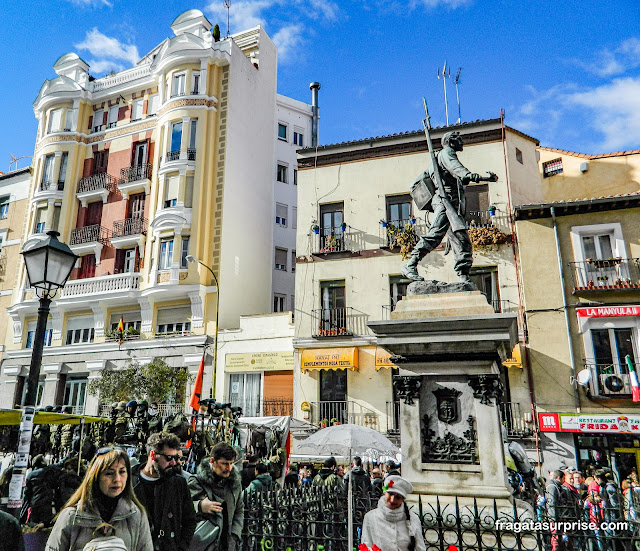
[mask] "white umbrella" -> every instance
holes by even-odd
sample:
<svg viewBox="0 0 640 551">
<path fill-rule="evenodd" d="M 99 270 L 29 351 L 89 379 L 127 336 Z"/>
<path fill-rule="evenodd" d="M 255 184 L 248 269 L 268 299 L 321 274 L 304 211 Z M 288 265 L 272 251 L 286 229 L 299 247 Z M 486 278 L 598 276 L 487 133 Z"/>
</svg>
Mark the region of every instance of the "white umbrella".
<svg viewBox="0 0 640 551">
<path fill-rule="evenodd" d="M 349 457 L 351 466 L 351 459 L 356 455 L 369 457 L 376 460 L 381 456 L 396 456 L 400 451 L 390 440 L 380 433 L 367 427 L 351 424 L 341 424 L 322 429 L 312 435 L 300 444 L 297 451 L 301 453 L 332 456 L 336 455 Z M 353 549 L 352 476 L 349 476 L 348 497 L 348 550 Z"/>
</svg>

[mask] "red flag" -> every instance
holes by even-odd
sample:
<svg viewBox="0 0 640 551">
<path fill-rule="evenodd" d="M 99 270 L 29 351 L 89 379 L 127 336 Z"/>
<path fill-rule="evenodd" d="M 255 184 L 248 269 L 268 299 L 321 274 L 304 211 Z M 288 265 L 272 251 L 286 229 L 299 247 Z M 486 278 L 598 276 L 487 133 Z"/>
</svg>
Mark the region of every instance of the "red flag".
<svg viewBox="0 0 640 551">
<path fill-rule="evenodd" d="M 625 358 L 629 373 L 632 393 L 632 402 L 640 402 L 640 387 L 636 370 L 634 364 L 630 355 L 627 355 Z"/>
<path fill-rule="evenodd" d="M 196 378 L 192 393 L 189 404 L 192 409 L 196 412 L 200 411 L 199 410 L 199 403 L 201 396 L 202 391 L 204 370 L 205 355 L 204 352 L 202 358 Z"/>
</svg>

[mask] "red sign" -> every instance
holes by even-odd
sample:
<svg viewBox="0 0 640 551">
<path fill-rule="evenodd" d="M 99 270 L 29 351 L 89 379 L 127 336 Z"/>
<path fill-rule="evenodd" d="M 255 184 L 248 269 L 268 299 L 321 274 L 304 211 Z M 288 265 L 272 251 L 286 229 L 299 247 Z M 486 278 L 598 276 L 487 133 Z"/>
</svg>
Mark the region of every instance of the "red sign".
<svg viewBox="0 0 640 551">
<path fill-rule="evenodd" d="M 582 308 L 578 308 L 576 309 L 578 317 L 613 317 L 636 316 L 640 316 L 640 306 L 633 305 L 631 306 L 612 306 L 604 307 Z"/>
</svg>

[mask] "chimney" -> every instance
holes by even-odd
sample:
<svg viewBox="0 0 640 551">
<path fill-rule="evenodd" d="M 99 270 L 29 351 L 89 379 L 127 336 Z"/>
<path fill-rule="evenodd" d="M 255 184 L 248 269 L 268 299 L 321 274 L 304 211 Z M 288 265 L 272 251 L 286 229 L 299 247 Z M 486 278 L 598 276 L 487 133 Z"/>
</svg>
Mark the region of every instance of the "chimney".
<svg viewBox="0 0 640 551">
<path fill-rule="evenodd" d="M 316 82 L 312 82 L 309 86 L 312 91 L 312 132 L 311 143 L 312 147 L 318 147 L 318 122 L 319 118 L 318 103 L 318 92 L 321 87 L 320 83 Z"/>
</svg>

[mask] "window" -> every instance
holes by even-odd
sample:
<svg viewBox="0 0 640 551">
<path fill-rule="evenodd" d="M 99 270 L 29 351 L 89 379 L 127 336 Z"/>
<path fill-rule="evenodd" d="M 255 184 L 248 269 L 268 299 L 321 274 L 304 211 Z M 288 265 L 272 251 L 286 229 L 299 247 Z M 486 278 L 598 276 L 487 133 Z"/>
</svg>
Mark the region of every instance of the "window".
<svg viewBox="0 0 640 551">
<path fill-rule="evenodd" d="M 108 156 L 108 149 L 103 151 L 98 151 L 94 153 L 93 166 L 93 174 L 99 174 L 107 172 Z"/>
<path fill-rule="evenodd" d="M 181 148 L 182 132 L 182 122 L 177 122 L 172 124 L 171 131 L 171 142 L 170 153 L 179 152 Z"/>
<path fill-rule="evenodd" d="M 299 132 L 294 131 L 293 136 L 293 143 L 298 146 L 303 147 L 303 134 Z"/>
<path fill-rule="evenodd" d="M 390 294 L 390 301 L 391 311 L 395 310 L 398 301 L 405 297 L 407 292 L 407 288 L 411 281 L 401 276 L 389 276 Z"/>
<path fill-rule="evenodd" d="M 198 120 L 193 118 L 190 122 L 190 129 L 188 149 L 188 160 L 195 160 L 196 144 L 197 130 L 197 126 Z"/>
<path fill-rule="evenodd" d="M 67 131 L 75 131 L 77 127 L 77 116 L 78 110 L 74 108 L 75 109 L 68 109 L 66 115 L 66 120 L 64 130 Z"/>
<path fill-rule="evenodd" d="M 45 228 L 45 224 L 47 209 L 45 208 L 37 208 L 36 212 L 34 233 L 44 233 Z"/>
<path fill-rule="evenodd" d="M 299 170 L 295 169 L 293 171 L 293 184 L 297 186 L 298 182 L 297 183 L 298 175 L 298 171 Z"/>
<path fill-rule="evenodd" d="M 109 107 L 107 128 L 112 128 L 116 127 L 118 119 L 119 110 L 119 106 L 117 105 L 116 105 Z"/>
<path fill-rule="evenodd" d="M 200 72 L 195 71 L 192 73 L 193 77 L 193 81 L 192 94 L 197 94 L 199 93 L 200 85 Z"/>
<path fill-rule="evenodd" d="M 174 175 L 169 177 L 165 181 L 164 208 L 169 208 L 177 205 L 177 201 L 179 186 L 179 176 Z"/>
<path fill-rule="evenodd" d="M 345 251 L 344 234 L 341 229 L 343 221 L 343 211 L 344 207 L 343 202 L 323 205 L 320 206 L 320 244 L 319 242 L 320 251 L 327 252 Z"/>
<path fill-rule="evenodd" d="M 114 266 L 114 273 L 133 273 L 139 270 L 139 258 L 136 247 L 129 249 L 120 249 L 116 251 Z"/>
<path fill-rule="evenodd" d="M 466 211 L 465 219 L 468 224 L 472 224 L 480 226 L 488 224 L 490 219 L 488 211 L 489 205 L 489 189 L 488 184 L 471 184 L 465 188 L 466 206 Z"/>
<path fill-rule="evenodd" d="M 113 331 L 117 330 L 121 316 L 122 318 L 125 331 L 129 329 L 133 329 L 140 332 L 141 328 L 141 316 L 140 312 L 125 312 L 120 314 L 113 314 L 111 317 L 110 330 Z"/>
<path fill-rule="evenodd" d="M 94 330 L 93 326 L 94 322 L 93 316 L 78 316 L 69 318 L 67 322 L 66 343 L 67 345 L 93 342 L 94 338 Z"/>
<path fill-rule="evenodd" d="M 291 255 L 291 271 L 294 272 L 295 272 L 296 266 L 296 251 L 294 250 L 292 250 Z"/>
<path fill-rule="evenodd" d="M 158 309 L 157 318 L 156 332 L 164 334 L 189 333 L 191 329 L 191 323 L 190 319 L 191 313 L 191 306 L 177 306 L 179 307 L 164 308 Z"/>
<path fill-rule="evenodd" d="M 148 111 L 147 116 L 151 116 L 156 115 L 159 107 L 159 96 L 157 93 L 149 96 L 148 105 Z"/>
<path fill-rule="evenodd" d="M 319 336 L 331 336 L 344 335 L 348 334 L 347 327 L 345 293 L 345 280 L 321 281 L 320 304 L 321 306 L 319 324 Z"/>
<path fill-rule="evenodd" d="M 131 120 L 133 122 L 142 119 L 143 111 L 143 106 L 144 98 L 139 98 L 133 101 Z"/>
<path fill-rule="evenodd" d="M 33 347 L 36 329 L 37 321 L 32 321 L 27 326 L 27 336 L 25 344 L 25 348 L 29 349 Z M 51 321 L 48 321 L 46 326 L 44 338 L 44 346 L 51 346 L 52 334 Z"/>
<path fill-rule="evenodd" d="M 173 239 L 163 239 L 160 244 L 160 248 L 159 269 L 169 269 L 172 263 L 173 255 L 173 247 L 174 243 Z"/>
<path fill-rule="evenodd" d="M 96 259 L 94 254 L 90 254 L 81 257 L 81 263 L 78 275 L 79 279 L 91 278 L 95 276 Z"/>
<path fill-rule="evenodd" d="M 62 109 L 55 109 L 50 112 L 49 117 L 49 123 L 47 133 L 58 132 L 61 130 L 61 125 Z"/>
<path fill-rule="evenodd" d="M 93 130 L 94 132 L 101 131 L 103 126 L 104 112 L 102 109 L 95 111 L 93 117 Z"/>
<path fill-rule="evenodd" d="M 287 253 L 288 253 L 287 249 L 275 248 L 275 269 L 285 271 L 287 270 Z"/>
<path fill-rule="evenodd" d="M 521 164 L 523 164 L 523 158 L 522 151 L 518 148 L 516 146 L 515 151 L 516 160 Z"/>
<path fill-rule="evenodd" d="M 408 194 L 402 194 L 404 195 L 388 196 L 386 198 L 386 213 L 387 221 L 397 226 L 401 225 L 403 226 L 410 221 L 412 212 L 412 197 Z"/>
<path fill-rule="evenodd" d="M 287 141 L 287 126 L 286 124 L 278 123 L 278 139 L 282 140 Z"/>
<path fill-rule="evenodd" d="M 286 309 L 286 295 L 276 294 L 274 294 L 273 308 L 273 312 L 284 312 Z"/>
<path fill-rule="evenodd" d="M 229 375 L 229 397 L 232 407 L 241 407 L 245 416 L 262 416 L 261 406 L 262 396 L 262 373 L 233 373 Z"/>
<path fill-rule="evenodd" d="M 284 204 L 276 203 L 276 219 L 275 217 L 276 224 L 282 227 L 287 227 L 287 223 L 288 207 Z"/>
<path fill-rule="evenodd" d="M 72 407 L 72 412 L 76 414 L 83 414 L 84 412 L 85 403 L 88 380 L 83 378 L 84 379 L 75 379 L 69 380 L 65 383 L 64 402 L 64 406 Z"/>
<path fill-rule="evenodd" d="M 182 237 L 181 260 L 180 268 L 187 268 L 188 266 L 187 260 L 186 258 L 189 253 L 189 244 L 190 238 L 188 237 Z"/>
<path fill-rule="evenodd" d="M 59 227 L 60 216 L 61 210 L 61 204 L 55 204 L 53 208 L 54 208 L 54 211 L 52 223 L 52 229 L 58 231 Z"/>
<path fill-rule="evenodd" d="M 58 185 L 57 183 L 58 190 L 63 190 L 65 185 L 67 168 L 68 160 L 68 152 L 62 152 L 60 166 L 58 177 Z"/>
<path fill-rule="evenodd" d="M 48 187 L 53 181 L 54 159 L 54 154 L 45 155 L 42 181 L 41 185 L 42 189 L 48 189 Z"/>
<path fill-rule="evenodd" d="M 0 199 L 0 219 L 6 219 L 8 216 L 10 200 L 10 196 L 6 196 L 1 198 Z"/>
<path fill-rule="evenodd" d="M 185 95 L 185 88 L 186 76 L 187 75 L 184 73 L 173 75 L 172 97 Z"/>
<path fill-rule="evenodd" d="M 630 394 L 631 388 L 628 368 L 625 359 L 628 354 L 634 364 L 638 367 L 638 358 L 634 351 L 634 329 L 630 327 L 591 329 L 588 335 L 591 339 L 593 359 L 587 359 L 588 366 L 592 369 L 593 375 L 597 375 L 594 387 L 598 389 L 598 394 L 603 395 Z"/>
<path fill-rule="evenodd" d="M 499 298 L 497 268 L 493 267 L 472 267 L 470 273 L 470 280 L 476 285 L 478 289 L 486 298 L 488 303 L 492 305 L 494 309 L 494 311 L 498 313 L 502 311 L 501 304 Z"/>
<path fill-rule="evenodd" d="M 563 171 L 562 158 L 550 161 L 542 163 L 543 173 L 544 178 L 553 176 L 557 174 L 561 174 Z"/>
<path fill-rule="evenodd" d="M 292 222 L 292 227 L 293 229 L 297 229 L 297 209 L 296 207 L 292 207 L 292 218 L 291 216 Z"/>
<path fill-rule="evenodd" d="M 287 183 L 287 174 L 288 168 L 285 164 L 278 163 L 277 166 L 277 181 L 284 183 Z"/>
</svg>

